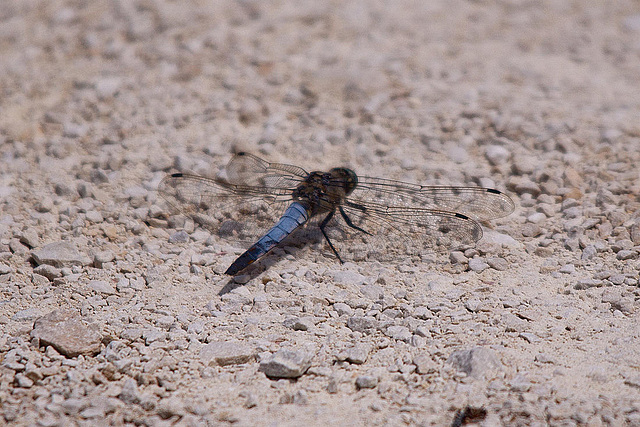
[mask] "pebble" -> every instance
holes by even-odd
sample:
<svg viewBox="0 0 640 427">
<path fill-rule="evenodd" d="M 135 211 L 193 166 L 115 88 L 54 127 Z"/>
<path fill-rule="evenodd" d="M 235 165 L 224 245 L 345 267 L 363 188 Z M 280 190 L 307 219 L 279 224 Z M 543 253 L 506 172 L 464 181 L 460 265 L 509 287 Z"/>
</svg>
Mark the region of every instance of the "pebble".
<svg viewBox="0 0 640 427">
<path fill-rule="evenodd" d="M 344 359 L 350 363 L 357 364 L 363 364 L 367 361 L 370 351 L 370 347 L 366 345 L 359 344 L 347 350 L 346 355 Z"/>
<path fill-rule="evenodd" d="M 136 404 L 140 402 L 140 395 L 138 391 L 137 384 L 135 380 L 131 378 L 127 378 L 118 396 L 119 399 L 128 404 Z"/>
<path fill-rule="evenodd" d="M 519 335 L 519 336 L 527 341 L 527 342 L 531 343 L 535 343 L 540 341 L 540 338 L 534 334 L 529 332 L 521 332 Z"/>
<path fill-rule="evenodd" d="M 595 287 L 599 287 L 603 285 L 603 281 L 602 280 L 592 279 L 581 279 L 574 285 L 574 289 L 579 290 L 583 290 Z"/>
<path fill-rule="evenodd" d="M 172 233 L 168 239 L 169 243 L 175 244 L 178 243 L 185 243 L 189 242 L 189 234 L 183 230 L 182 230 Z"/>
<path fill-rule="evenodd" d="M 93 280 L 89 282 L 89 287 L 93 290 L 99 293 L 102 293 L 110 295 L 115 294 L 116 292 L 113 286 L 106 281 L 102 280 Z"/>
<path fill-rule="evenodd" d="M 58 268 L 74 266 L 86 266 L 91 264 L 91 259 L 84 254 L 80 253 L 76 247 L 72 243 L 64 241 L 60 241 L 45 245 L 43 248 L 32 251 L 32 256 L 37 264 L 48 264 Z"/>
<path fill-rule="evenodd" d="M 413 357 L 413 363 L 416 367 L 416 371 L 420 374 L 429 374 L 438 371 L 438 366 L 429 355 L 425 354 L 420 354 Z"/>
<path fill-rule="evenodd" d="M 572 274 L 576 272 L 576 268 L 574 264 L 565 264 L 558 270 L 560 273 L 567 274 Z"/>
<path fill-rule="evenodd" d="M 469 268 L 473 271 L 477 273 L 480 273 L 489 268 L 489 264 L 486 263 L 483 258 L 480 257 L 476 257 L 469 260 Z"/>
<path fill-rule="evenodd" d="M 628 16 L 623 20 L 623 25 L 627 30 L 631 31 L 640 32 L 640 14 L 636 14 Z"/>
<path fill-rule="evenodd" d="M 509 382 L 511 390 L 516 392 L 523 393 L 529 390 L 531 386 L 531 383 L 524 375 L 518 374 Z"/>
<path fill-rule="evenodd" d="M 29 378 L 26 375 L 19 373 L 15 375 L 14 380 L 17 386 L 23 388 L 30 388 L 34 385 L 34 381 Z"/>
<path fill-rule="evenodd" d="M 79 355 L 95 355 L 100 351 L 101 335 L 95 324 L 88 325 L 81 319 L 75 311 L 67 309 L 60 309 L 51 312 L 37 319 L 31 332 L 31 337 L 39 340 L 41 346 L 51 345 L 60 353 L 68 357 L 75 357 Z"/>
<path fill-rule="evenodd" d="M 505 164 L 510 155 L 510 153 L 507 149 L 500 145 L 490 145 L 486 147 L 485 156 L 491 165 L 495 166 L 499 166 Z"/>
<path fill-rule="evenodd" d="M 361 294 L 366 298 L 373 301 L 378 301 L 383 297 L 384 293 L 384 289 L 380 285 L 374 284 L 369 285 L 361 286 L 360 290 Z"/>
<path fill-rule="evenodd" d="M 8 274 L 12 272 L 12 268 L 8 265 L 3 263 L 0 263 L 0 275 Z"/>
<path fill-rule="evenodd" d="M 544 213 L 540 212 L 536 212 L 527 217 L 527 221 L 534 224 L 538 224 L 544 221 L 547 217 Z"/>
<path fill-rule="evenodd" d="M 467 258 L 462 251 L 451 251 L 449 257 L 450 262 L 455 265 L 458 264 L 463 264 L 467 262 Z"/>
<path fill-rule="evenodd" d="M 616 259 L 620 260 L 624 260 L 633 259 L 637 258 L 638 253 L 636 251 L 632 250 L 620 250 L 616 255 Z"/>
<path fill-rule="evenodd" d="M 105 220 L 104 219 L 102 215 L 99 211 L 93 210 L 86 212 L 85 217 L 87 220 L 93 223 L 101 223 Z"/>
<path fill-rule="evenodd" d="M 100 98 L 106 98 L 114 96 L 118 91 L 121 85 L 121 78 L 117 77 L 104 77 L 95 82 L 95 89 L 97 93 Z"/>
<path fill-rule="evenodd" d="M 49 281 L 53 281 L 54 279 L 62 277 L 62 273 L 61 270 L 51 265 L 43 264 L 38 266 L 33 269 L 34 274 L 46 277 Z"/>
<path fill-rule="evenodd" d="M 34 228 L 29 228 L 23 232 L 20 236 L 19 241 L 24 244 L 30 248 L 34 248 L 40 245 L 40 239 L 37 233 Z"/>
<path fill-rule="evenodd" d="M 32 322 L 41 315 L 41 309 L 34 307 L 29 307 L 31 308 L 24 309 L 17 312 L 10 319 L 17 322 Z"/>
<path fill-rule="evenodd" d="M 542 234 L 542 229 L 539 225 L 532 223 L 526 223 L 521 226 L 521 234 L 525 237 L 536 237 Z"/>
<path fill-rule="evenodd" d="M 220 366 L 237 365 L 238 364 L 249 363 L 255 360 L 257 355 L 257 350 L 253 347 L 247 344 L 241 342 L 223 341 L 215 341 L 203 346 L 200 352 L 200 358 L 202 362 L 211 366 L 217 365 Z"/>
<path fill-rule="evenodd" d="M 347 270 L 349 271 L 333 271 L 327 272 L 333 279 L 336 283 L 346 285 L 352 285 L 361 286 L 371 279 L 357 272 Z"/>
<path fill-rule="evenodd" d="M 494 372 L 502 369 L 502 365 L 499 359 L 493 350 L 485 347 L 476 347 L 469 350 L 459 350 L 452 353 L 446 362 L 459 370 L 476 379 L 489 378 Z"/>
<path fill-rule="evenodd" d="M 509 264 L 505 259 L 497 257 L 492 257 L 487 259 L 487 264 L 492 268 L 498 271 L 505 271 L 509 268 Z"/>
<path fill-rule="evenodd" d="M 386 335 L 396 340 L 406 342 L 408 343 L 411 339 L 412 335 L 411 331 L 405 326 L 389 326 L 385 331 Z"/>
<path fill-rule="evenodd" d="M 581 260 L 586 261 L 593 259 L 597 254 L 597 250 L 595 246 L 593 245 L 587 245 L 582 251 Z"/>
<path fill-rule="evenodd" d="M 535 361 L 539 362 L 540 363 L 547 363 L 551 364 L 555 363 L 555 360 L 545 353 L 540 353 L 535 356 Z"/>
<path fill-rule="evenodd" d="M 97 268 L 103 268 L 105 264 L 114 261 L 115 257 L 115 254 L 111 251 L 105 250 L 107 251 L 100 251 L 94 254 L 93 265 Z"/>
<path fill-rule="evenodd" d="M 294 330 L 301 331 L 306 331 L 310 330 L 315 326 L 313 321 L 309 318 L 297 318 L 293 318 L 287 319 L 283 322 L 284 326 Z"/>
<path fill-rule="evenodd" d="M 379 380 L 377 377 L 369 375 L 362 375 L 357 377 L 355 381 L 355 385 L 358 390 L 365 389 L 370 389 L 375 388 L 378 384 Z"/>
<path fill-rule="evenodd" d="M 185 412 L 185 403 L 180 399 L 176 397 L 170 397 L 161 400 L 157 406 L 157 412 L 159 416 L 163 419 L 168 419 L 174 416 L 183 416 Z"/>
<path fill-rule="evenodd" d="M 313 356 L 305 351 L 297 350 L 281 349 L 265 360 L 260 363 L 259 370 L 264 373 L 267 377 L 274 378 L 297 378 L 303 375 L 311 365 Z"/>
<path fill-rule="evenodd" d="M 375 318 L 371 317 L 366 317 L 355 316 L 348 318 L 347 323 L 348 328 L 355 332 L 359 332 L 366 333 L 371 331 L 377 328 L 378 322 Z"/>
<path fill-rule="evenodd" d="M 354 310 L 348 305 L 344 303 L 340 302 L 333 305 L 333 308 L 338 314 L 340 316 L 344 315 L 348 316 L 352 316 L 354 312 Z"/>
</svg>

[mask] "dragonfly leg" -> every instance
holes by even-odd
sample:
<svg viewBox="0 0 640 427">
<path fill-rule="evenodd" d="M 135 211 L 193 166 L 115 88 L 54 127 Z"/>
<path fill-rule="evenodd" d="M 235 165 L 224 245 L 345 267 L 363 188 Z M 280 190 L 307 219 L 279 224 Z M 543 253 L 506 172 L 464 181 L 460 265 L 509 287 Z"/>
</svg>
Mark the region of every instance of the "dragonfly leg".
<svg viewBox="0 0 640 427">
<path fill-rule="evenodd" d="M 329 221 L 333 218 L 335 211 L 336 210 L 333 210 L 327 215 L 319 225 L 319 227 L 323 235 L 327 241 L 330 247 L 342 265 L 344 263 L 337 251 L 331 242 L 328 236 L 325 231 L 325 228 Z"/>
<path fill-rule="evenodd" d="M 346 214 L 343 209 L 342 206 L 339 206 L 339 210 L 341 214 L 347 225 L 365 234 L 370 235 L 372 234 L 370 233 L 358 226 L 356 226 Z M 362 208 L 360 209 L 364 212 L 365 209 L 362 207 L 357 206 L 359 205 L 353 205 L 351 206 Z"/>
</svg>

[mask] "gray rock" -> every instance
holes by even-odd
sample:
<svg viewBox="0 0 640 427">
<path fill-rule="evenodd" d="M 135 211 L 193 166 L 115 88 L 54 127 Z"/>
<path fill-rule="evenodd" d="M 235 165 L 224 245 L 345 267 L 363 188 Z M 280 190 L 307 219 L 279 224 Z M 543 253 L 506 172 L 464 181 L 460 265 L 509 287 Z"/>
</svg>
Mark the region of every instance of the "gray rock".
<svg viewBox="0 0 640 427">
<path fill-rule="evenodd" d="M 353 310 L 350 306 L 344 303 L 340 302 L 333 305 L 333 309 L 337 312 L 339 316 L 345 315 L 349 316 L 352 316 L 354 311 Z"/>
<path fill-rule="evenodd" d="M 411 340 L 412 334 L 408 328 L 404 326 L 390 326 L 385 331 L 386 335 L 396 340 L 401 341 L 408 342 Z"/>
<path fill-rule="evenodd" d="M 148 346 L 149 345 L 154 342 L 164 340 L 166 337 L 166 332 L 160 330 L 154 327 L 149 327 L 144 330 L 142 336 Z"/>
<path fill-rule="evenodd" d="M 520 337 L 524 339 L 528 342 L 531 343 L 535 343 L 540 341 L 540 338 L 536 335 L 532 333 L 528 332 L 521 332 L 519 335 Z"/>
<path fill-rule="evenodd" d="M 377 328 L 379 322 L 375 318 L 366 316 L 368 317 L 352 316 L 347 321 L 347 327 L 352 330 L 356 332 L 360 332 L 365 333 Z"/>
<path fill-rule="evenodd" d="M 446 362 L 459 370 L 476 379 L 490 378 L 494 372 L 502 369 L 502 364 L 493 350 L 485 347 L 476 347 L 469 350 L 462 350 L 453 352 Z"/>
<path fill-rule="evenodd" d="M 64 267 L 68 267 L 76 265 L 81 266 L 85 266 L 91 264 L 91 259 L 84 254 L 80 253 L 72 243 L 64 241 L 60 241 L 45 245 L 43 248 L 33 251 L 32 252 L 32 257 L 38 265 L 45 264 L 51 265 L 59 268 Z"/>
<path fill-rule="evenodd" d="M 503 258 L 496 257 L 492 257 L 487 259 L 487 264 L 492 268 L 499 271 L 504 271 L 508 269 L 509 267 L 509 263 Z"/>
<path fill-rule="evenodd" d="M 203 363 L 213 366 L 216 365 L 223 366 L 247 363 L 254 361 L 257 355 L 257 350 L 247 344 L 239 342 L 216 341 L 203 346 L 200 352 L 200 358 Z"/>
<path fill-rule="evenodd" d="M 456 145 L 452 144 L 446 147 L 448 157 L 454 162 L 459 164 L 463 163 L 467 161 L 469 157 L 468 151 L 463 147 Z"/>
<path fill-rule="evenodd" d="M 104 264 L 114 261 L 115 257 L 114 253 L 110 251 L 106 250 L 107 251 L 101 251 L 94 254 L 94 256 L 93 265 L 97 268 L 103 268 Z"/>
<path fill-rule="evenodd" d="M 451 264 L 463 264 L 467 262 L 467 258 L 462 251 L 452 251 L 449 256 L 449 261 L 450 259 Z"/>
<path fill-rule="evenodd" d="M 355 285 L 360 286 L 364 284 L 368 281 L 367 277 L 354 271 L 334 271 L 330 273 L 336 283 L 340 284 L 351 285 Z"/>
<path fill-rule="evenodd" d="M 137 384 L 135 380 L 131 378 L 127 378 L 118 397 L 119 399 L 128 404 L 137 404 L 140 400 L 140 395 L 137 388 Z"/>
<path fill-rule="evenodd" d="M 371 284 L 361 287 L 360 290 L 361 294 L 365 297 L 373 301 L 377 301 L 383 297 L 384 293 L 384 289 L 380 286 L 376 284 Z"/>
<path fill-rule="evenodd" d="M 599 287 L 603 285 L 603 281 L 602 280 L 592 279 L 581 279 L 583 280 L 579 280 L 574 286 L 574 289 L 579 290 L 583 290 L 588 289 L 594 287 Z"/>
<path fill-rule="evenodd" d="M 271 378 L 296 378 L 302 376 L 311 365 L 312 355 L 304 351 L 295 351 L 286 349 L 282 349 L 275 353 L 268 359 L 260 363 L 259 370 L 267 376 Z"/>
<path fill-rule="evenodd" d="M 25 245 L 31 248 L 35 248 L 35 247 L 39 246 L 40 242 L 39 236 L 34 228 L 29 228 L 23 232 L 20 236 L 19 241 Z"/>
<path fill-rule="evenodd" d="M 287 319 L 283 322 L 284 326 L 285 326 L 294 330 L 307 331 L 311 329 L 315 326 L 313 322 L 310 318 L 299 318 L 291 318 Z"/>
<path fill-rule="evenodd" d="M 362 389 L 369 388 L 367 389 L 375 388 L 377 385 L 379 381 L 377 377 L 368 375 L 361 375 L 356 378 L 355 384 L 357 389 Z"/>
<path fill-rule="evenodd" d="M 417 372 L 420 374 L 428 374 L 437 371 L 438 366 L 429 355 L 425 354 L 418 354 L 413 359 L 413 363 L 416 367 Z"/>
<path fill-rule="evenodd" d="M 41 315 L 41 310 L 35 307 L 32 307 L 19 311 L 12 316 L 11 320 L 18 322 L 29 322 L 33 321 Z"/>
<path fill-rule="evenodd" d="M 547 363 L 551 364 L 555 363 L 555 361 L 552 357 L 545 353 L 540 353 L 535 356 L 535 361 L 541 363 Z"/>
<path fill-rule="evenodd" d="M 624 28 L 630 31 L 633 31 L 640 32 L 640 14 L 636 14 L 628 16 L 623 20 L 623 22 Z"/>
<path fill-rule="evenodd" d="M 89 287 L 95 291 L 99 293 L 109 294 L 109 295 L 117 293 L 115 291 L 115 290 L 112 285 L 111 285 L 107 282 L 103 280 L 93 280 L 89 282 Z"/>
<path fill-rule="evenodd" d="M 502 165 L 506 162 L 510 155 L 510 153 L 507 149 L 502 146 L 498 145 L 491 145 L 486 148 L 485 152 L 485 156 L 490 163 L 494 166 Z"/>
<path fill-rule="evenodd" d="M 120 335 L 121 338 L 126 340 L 133 341 L 142 337 L 143 333 L 143 329 L 141 328 L 137 328 L 133 327 L 135 328 L 128 328 L 122 331 Z"/>
<path fill-rule="evenodd" d="M 362 364 L 366 362 L 370 351 L 370 347 L 365 345 L 360 344 L 353 347 L 347 350 L 345 359 L 350 363 L 357 364 Z"/>
<path fill-rule="evenodd" d="M 82 320 L 74 310 L 64 309 L 59 309 L 37 319 L 31 332 L 31 337 L 39 340 L 41 346 L 51 345 L 60 353 L 68 357 L 75 357 L 79 355 L 95 355 L 100 351 L 101 335 L 96 325 L 92 324 L 88 324 Z"/>
<path fill-rule="evenodd" d="M 637 252 L 633 250 L 619 250 L 616 256 L 616 259 L 620 260 L 624 260 L 633 259 L 637 257 Z"/>
<path fill-rule="evenodd" d="M 86 219 L 89 221 L 93 223 L 101 223 L 105 220 L 104 219 L 102 215 L 99 211 L 93 210 L 86 212 Z"/>
<path fill-rule="evenodd" d="M 597 254 L 597 250 L 595 246 L 593 245 L 588 245 L 583 249 L 581 259 L 584 261 L 590 260 L 594 258 Z"/>
<path fill-rule="evenodd" d="M 574 264 L 564 264 L 558 271 L 561 273 L 566 274 L 570 274 L 575 273 L 576 269 Z"/>
<path fill-rule="evenodd" d="M 187 243 L 189 240 L 189 236 L 183 229 L 172 234 L 169 238 L 169 243 Z"/>
<path fill-rule="evenodd" d="M 34 384 L 33 380 L 32 380 L 25 375 L 20 373 L 19 373 L 15 375 L 14 379 L 15 383 L 18 387 L 25 388 L 31 388 Z"/>
<path fill-rule="evenodd" d="M 469 268 L 473 271 L 477 273 L 480 273 L 489 267 L 489 264 L 486 263 L 483 258 L 477 257 L 469 260 Z"/>
<path fill-rule="evenodd" d="M 34 268 L 34 273 L 38 275 L 46 277 L 49 281 L 53 281 L 53 280 L 62 276 L 62 272 L 57 268 L 51 265 L 43 264 Z"/>
<path fill-rule="evenodd" d="M 180 399 L 176 397 L 170 397 L 159 401 L 157 408 L 157 412 L 160 417 L 164 419 L 170 418 L 174 416 L 180 416 L 184 415 L 185 411 L 185 406 L 184 402 Z"/>
<path fill-rule="evenodd" d="M 106 98 L 114 96 L 119 90 L 121 86 L 121 79 L 118 77 L 103 77 L 95 83 L 95 89 L 97 93 L 100 98 Z"/>
<path fill-rule="evenodd" d="M 531 383 L 524 375 L 518 374 L 510 381 L 510 386 L 512 391 L 523 393 L 529 390 L 531 386 Z"/>
<path fill-rule="evenodd" d="M 0 263 L 0 275 L 8 274 L 12 272 L 12 268 L 8 265 L 3 263 Z"/>
</svg>

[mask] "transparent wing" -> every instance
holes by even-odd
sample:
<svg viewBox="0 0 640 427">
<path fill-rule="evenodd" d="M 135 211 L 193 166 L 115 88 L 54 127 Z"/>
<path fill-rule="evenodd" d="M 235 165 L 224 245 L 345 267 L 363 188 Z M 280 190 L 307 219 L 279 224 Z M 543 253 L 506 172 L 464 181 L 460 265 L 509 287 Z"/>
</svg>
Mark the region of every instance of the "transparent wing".
<svg viewBox="0 0 640 427">
<path fill-rule="evenodd" d="M 499 218 L 509 215 L 514 209 L 514 203 L 507 195 L 497 190 L 478 187 L 427 186 L 377 178 L 367 177 L 359 177 L 357 186 L 348 198 L 351 202 L 364 206 L 385 206 L 403 208 L 407 207 L 459 213 L 480 221 Z"/>
<path fill-rule="evenodd" d="M 348 202 L 342 206 L 342 212 L 338 211 L 328 225 L 326 229 L 328 236 L 343 258 L 359 260 L 370 259 L 385 261 L 401 259 L 405 255 L 418 255 L 435 251 L 447 251 L 477 242 L 482 236 L 482 228 L 478 222 L 462 214 L 431 209 L 396 207 L 369 206 L 355 205 Z"/>
<path fill-rule="evenodd" d="M 342 257 L 356 260 L 367 258 L 388 261 L 406 255 L 419 255 L 427 252 L 451 250 L 477 242 L 482 236 L 482 226 L 477 222 L 506 216 L 514 210 L 514 203 L 508 196 L 496 190 L 478 187 L 425 186 L 371 177 L 359 177 L 357 186 L 341 205 L 326 228 L 327 234 Z"/>
<path fill-rule="evenodd" d="M 224 238 L 246 242 L 251 242 L 265 233 L 282 214 L 292 199 L 291 193 L 307 174 L 304 170 L 295 166 L 267 162 L 255 156 L 240 152 L 233 157 L 219 177 L 211 178 L 190 174 L 179 173 L 167 176 L 159 184 L 158 191 L 168 203 L 181 212 L 192 217 L 199 223 Z"/>
</svg>

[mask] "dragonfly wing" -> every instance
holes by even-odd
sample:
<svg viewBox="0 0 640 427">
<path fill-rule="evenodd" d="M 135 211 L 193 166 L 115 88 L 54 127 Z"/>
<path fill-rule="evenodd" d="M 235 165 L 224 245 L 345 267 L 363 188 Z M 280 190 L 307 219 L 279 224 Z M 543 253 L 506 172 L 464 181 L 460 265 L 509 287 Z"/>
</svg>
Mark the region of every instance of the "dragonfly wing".
<svg viewBox="0 0 640 427">
<path fill-rule="evenodd" d="M 475 187 L 425 186 L 397 181 L 368 177 L 358 177 L 358 184 L 348 198 L 355 203 L 365 205 L 370 203 L 381 206 L 418 208 L 459 213 L 480 221 L 504 217 L 514 211 L 514 204 L 510 197 L 498 190 Z"/>
<path fill-rule="evenodd" d="M 365 207 L 348 202 L 341 206 L 344 215 L 338 210 L 326 228 L 327 234 L 343 258 L 356 260 L 373 259 L 381 261 L 397 260 L 407 255 L 418 255 L 429 252 L 455 249 L 462 246 L 473 244 L 482 237 L 482 228 L 478 222 L 462 214 L 429 209 L 397 207 Z"/>
<path fill-rule="evenodd" d="M 297 166 L 277 163 L 270 163 L 251 154 L 242 152 L 235 155 L 225 167 L 226 181 L 231 184 L 243 187 L 254 187 L 263 191 L 277 192 L 282 190 L 291 192 L 308 174 L 305 170 Z"/>
<path fill-rule="evenodd" d="M 160 184 L 158 190 L 171 206 L 183 213 L 194 218 L 194 220 L 222 237 L 243 242 L 251 242 L 265 233 L 282 214 L 291 200 L 291 189 L 282 187 L 270 186 L 271 187 L 231 184 L 222 180 L 187 174 L 175 174 L 165 177 Z"/>
</svg>

